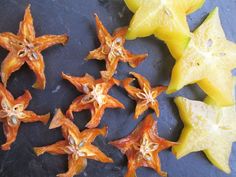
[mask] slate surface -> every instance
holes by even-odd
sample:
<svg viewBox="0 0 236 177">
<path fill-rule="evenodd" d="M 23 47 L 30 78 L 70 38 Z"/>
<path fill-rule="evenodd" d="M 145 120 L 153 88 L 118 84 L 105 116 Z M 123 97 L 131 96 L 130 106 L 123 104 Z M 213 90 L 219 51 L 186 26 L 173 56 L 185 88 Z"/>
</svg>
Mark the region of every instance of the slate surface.
<svg viewBox="0 0 236 177">
<path fill-rule="evenodd" d="M 31 88 L 34 81 L 34 74 L 25 66 L 19 71 L 13 74 L 9 82 L 9 88 L 15 96 L 21 95 L 24 89 L 29 88 L 33 97 L 29 108 L 41 114 L 49 112 L 53 113 L 55 108 L 60 107 L 64 110 L 68 107 L 72 100 L 79 94 L 72 85 L 60 78 L 61 71 L 79 76 L 87 72 L 99 78 L 99 71 L 105 67 L 104 63 L 100 63 L 96 61 L 87 62 L 83 60 L 90 50 L 96 48 L 99 44 L 96 35 L 93 13 L 97 13 L 107 28 L 111 32 L 117 27 L 127 25 L 132 15 L 121 0 L 33 0 L 29 1 L 25 0 L 0 0 L 0 32 L 10 31 L 15 33 L 17 32 L 19 23 L 23 16 L 27 4 L 31 3 L 32 11 L 34 18 L 37 35 L 67 33 L 70 37 L 70 41 L 65 47 L 57 46 L 47 50 L 43 53 L 45 60 L 46 67 L 47 85 L 45 91 L 39 91 Z M 52 177 L 67 170 L 67 160 L 65 156 L 54 156 L 47 154 L 37 158 L 32 151 L 32 147 L 45 145 L 53 143 L 62 138 L 59 129 L 51 130 L 39 123 L 31 123 L 33 124 L 22 125 L 17 140 L 12 147 L 12 150 L 7 152 L 0 151 L 0 177 Z M 87 168 L 79 177 L 122 177 L 126 169 L 126 158 L 115 148 L 107 144 L 108 141 L 123 137 L 130 133 L 140 120 L 136 121 L 132 119 L 134 108 L 134 102 L 127 97 L 123 89 L 114 86 L 110 93 L 124 103 L 127 109 L 125 110 L 107 110 L 100 125 L 109 125 L 109 133 L 106 139 L 101 137 L 97 138 L 95 144 L 115 160 L 115 164 L 104 164 L 93 161 L 89 161 Z M 132 41 L 128 41 L 126 45 L 128 49 L 136 53 L 149 53 L 149 58 L 135 69 L 131 69 L 127 64 L 119 64 L 117 78 L 122 79 L 126 77 L 129 71 L 135 71 L 142 74 L 148 78 L 154 86 L 160 84 L 167 85 L 169 81 L 171 72 L 174 62 L 165 45 L 153 37 L 149 37 Z M 231 175 L 227 175 L 212 166 L 201 152 L 191 154 L 177 161 L 169 150 L 161 153 L 161 157 L 163 169 L 169 173 L 169 177 L 236 177 L 236 146 L 234 146 L 230 160 L 232 169 Z M 205 96 L 201 90 L 195 85 L 184 88 L 176 94 L 171 96 L 163 95 L 159 98 L 160 103 L 161 117 L 159 120 L 159 135 L 173 141 L 177 140 L 183 126 L 179 118 L 177 109 L 173 102 L 174 95 L 183 95 L 192 99 L 202 100 Z M 192 29 L 198 26 L 209 12 L 216 6 L 220 6 L 220 13 L 223 25 L 228 38 L 233 41 L 236 41 L 236 0 L 206 0 L 204 7 L 196 13 L 189 17 L 189 22 Z M 90 116 L 88 111 L 77 113 L 75 122 L 82 130 Z M 155 177 L 159 176 L 152 170 L 143 168 L 138 170 L 138 177 Z M 0 124 L 0 143 L 2 144 L 5 140 L 2 128 Z M 0 49 L 0 59 L 3 60 L 7 53 L 4 49 Z"/>
</svg>

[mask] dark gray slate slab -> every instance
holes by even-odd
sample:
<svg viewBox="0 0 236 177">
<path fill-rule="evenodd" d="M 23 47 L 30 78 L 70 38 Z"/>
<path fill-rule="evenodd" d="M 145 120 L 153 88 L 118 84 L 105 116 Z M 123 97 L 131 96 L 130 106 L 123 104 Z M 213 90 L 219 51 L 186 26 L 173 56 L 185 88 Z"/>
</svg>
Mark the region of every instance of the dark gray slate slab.
<svg viewBox="0 0 236 177">
<path fill-rule="evenodd" d="M 17 33 L 19 23 L 22 18 L 27 4 L 31 2 L 37 35 L 67 33 L 70 37 L 70 41 L 65 47 L 57 46 L 50 49 L 44 52 L 46 67 L 47 85 L 45 91 L 40 91 L 30 88 L 34 81 L 34 74 L 25 66 L 19 71 L 13 74 L 9 82 L 9 88 L 15 96 L 21 95 L 24 89 L 29 88 L 33 96 L 31 103 L 29 108 L 41 114 L 48 112 L 53 113 L 55 108 L 60 107 L 65 110 L 71 102 L 79 93 L 67 82 L 63 81 L 60 77 L 61 71 L 79 76 L 87 72 L 99 78 L 99 71 L 105 67 L 104 64 L 96 61 L 87 62 L 83 60 L 89 51 L 99 46 L 96 34 L 93 13 L 97 13 L 111 33 L 117 27 L 127 25 L 132 15 L 125 6 L 123 0 L 39 0 L 0 0 L 0 32 L 10 31 Z M 32 147 L 50 144 L 62 138 L 59 129 L 53 130 L 48 130 L 48 126 L 44 126 L 38 123 L 32 124 L 22 125 L 17 140 L 12 147 L 12 150 L 7 152 L 0 151 L 0 177 L 53 177 L 57 174 L 67 170 L 67 160 L 65 156 L 54 156 L 47 154 L 37 158 L 32 151 Z M 106 139 L 99 137 L 94 143 L 115 160 L 115 164 L 104 164 L 93 161 L 89 161 L 88 165 L 85 171 L 77 176 L 84 177 L 122 177 L 126 170 L 126 158 L 115 148 L 107 144 L 108 141 L 123 137 L 130 133 L 140 120 L 133 120 L 134 102 L 127 97 L 125 92 L 121 88 L 115 87 L 109 92 L 124 103 L 127 108 L 126 110 L 107 110 L 100 126 L 109 125 L 109 133 Z M 149 53 L 149 58 L 136 69 L 132 69 L 126 64 L 120 64 L 118 70 L 117 78 L 122 79 L 126 77 L 129 71 L 135 71 L 142 74 L 148 78 L 154 86 L 160 84 L 167 85 L 169 81 L 171 72 L 174 62 L 163 42 L 159 41 L 153 37 L 149 37 L 132 41 L 128 41 L 126 45 L 128 49 L 136 53 Z M 203 153 L 193 153 L 177 161 L 169 150 L 161 153 L 161 157 L 163 169 L 169 173 L 169 177 L 236 177 L 236 146 L 234 146 L 230 160 L 232 171 L 231 175 L 227 175 L 210 164 Z M 203 92 L 195 85 L 185 88 L 176 94 L 171 96 L 163 95 L 159 98 L 160 103 L 161 117 L 159 120 L 159 135 L 173 141 L 177 140 L 183 126 L 179 118 L 177 109 L 173 102 L 173 97 L 176 95 L 183 95 L 192 99 L 202 100 L 205 96 Z M 215 6 L 219 6 L 223 25 L 228 38 L 233 41 L 236 41 L 236 0 L 206 0 L 204 7 L 196 13 L 189 17 L 189 22 L 192 29 L 198 26 L 206 16 Z M 76 123 L 82 130 L 89 118 L 89 112 L 86 111 L 81 113 L 76 114 Z M 143 168 L 138 170 L 138 177 L 155 177 L 159 176 L 152 170 Z M 1 124 L 0 129 L 0 144 L 4 143 L 5 139 L 3 133 Z M 7 53 L 4 49 L 0 49 L 0 59 L 3 60 Z"/>
</svg>

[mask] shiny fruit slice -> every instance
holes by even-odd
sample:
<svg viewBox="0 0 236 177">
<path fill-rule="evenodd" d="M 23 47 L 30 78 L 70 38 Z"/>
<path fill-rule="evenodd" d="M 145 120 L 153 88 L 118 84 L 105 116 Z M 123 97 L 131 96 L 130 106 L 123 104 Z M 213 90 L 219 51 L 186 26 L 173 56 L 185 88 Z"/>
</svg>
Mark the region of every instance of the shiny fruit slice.
<svg viewBox="0 0 236 177">
<path fill-rule="evenodd" d="M 148 1 L 146 0 L 124 0 L 124 1 L 131 12 L 132 11 L 134 14 L 136 12 L 143 2 Z"/>
<path fill-rule="evenodd" d="M 205 1 L 206 0 L 183 0 L 183 3 L 182 3 L 184 7 L 187 14 L 190 14 L 197 10 L 201 8 Z"/>
<path fill-rule="evenodd" d="M 186 14 L 190 14 L 201 8 L 205 1 L 206 0 L 183 0 L 182 2 L 181 0 L 181 5 L 182 5 L 186 13 Z M 136 12 L 141 5 L 143 3 L 147 3 L 150 1 L 148 0 L 124 0 L 128 8 L 134 13 Z M 157 3 L 158 0 L 156 0 Z"/>
<path fill-rule="evenodd" d="M 225 36 L 223 29 L 221 25 L 218 10 L 216 7 L 210 14 L 200 27 L 193 33 L 191 40 L 188 45 L 182 57 L 176 63 L 172 71 L 172 75 L 170 84 L 168 88 L 167 93 L 172 93 L 179 90 L 185 86 L 189 84 L 198 83 L 202 90 L 209 96 L 219 105 L 224 106 L 228 106 L 234 104 L 233 93 L 232 94 L 233 82 L 233 78 L 231 72 L 236 66 L 236 45 L 232 42 L 228 41 Z"/>
<path fill-rule="evenodd" d="M 183 52 L 189 41 L 190 37 L 190 31 L 186 19 L 186 14 L 195 10 L 199 7 L 200 9 L 200 4 L 203 4 L 204 0 L 195 0 L 194 4 L 193 2 L 184 3 L 179 1 L 155 0 L 124 0 L 130 10 L 134 12 L 135 14 L 130 23 L 127 35 L 127 39 L 134 39 L 138 37 L 145 37 L 153 34 L 157 37 L 165 42 L 169 48 L 173 56 L 177 59 L 181 57 Z"/>
<path fill-rule="evenodd" d="M 190 100 L 182 97 L 178 97 L 174 100 L 179 110 L 180 116 L 184 124 L 184 128 L 178 141 L 179 144 L 176 145 L 171 149 L 178 159 L 192 152 L 203 151 L 207 156 L 210 161 L 217 167 L 226 173 L 230 173 L 229 161 L 229 157 L 231 152 L 232 144 L 236 139 L 236 113 L 235 106 L 225 107 L 221 107 L 207 104 L 203 102 Z"/>
<path fill-rule="evenodd" d="M 204 101 L 206 104 L 220 106 L 220 105 L 216 103 L 212 98 L 211 100 L 211 96 L 210 98 L 209 96 L 205 98 Z M 233 76 L 233 80 L 234 84 L 232 85 L 234 85 L 233 90 L 233 94 L 234 104 L 236 104 L 236 76 Z"/>
</svg>

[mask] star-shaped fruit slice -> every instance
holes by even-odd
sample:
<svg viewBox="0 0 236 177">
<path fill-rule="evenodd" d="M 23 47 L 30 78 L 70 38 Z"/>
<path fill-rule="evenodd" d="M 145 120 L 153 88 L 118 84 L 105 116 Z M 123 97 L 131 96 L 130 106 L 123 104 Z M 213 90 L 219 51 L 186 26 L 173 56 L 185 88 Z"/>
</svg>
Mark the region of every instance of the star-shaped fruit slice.
<svg viewBox="0 0 236 177">
<path fill-rule="evenodd" d="M 186 19 L 186 15 L 191 13 L 195 11 L 201 7 L 206 0 L 184 0 L 180 1 L 172 0 L 124 0 L 129 9 L 135 14 L 131 20 L 127 35 L 127 39 L 134 39 L 138 37 L 144 37 L 149 36 L 153 34 L 160 39 L 164 41 L 167 45 L 174 58 L 178 59 L 182 56 L 183 52 L 189 41 L 190 37 L 190 32 L 188 24 Z"/>
<path fill-rule="evenodd" d="M 44 71 L 45 67 L 43 57 L 41 52 L 51 46 L 58 44 L 65 44 L 68 39 L 67 35 L 46 35 L 39 37 L 35 37 L 35 30 L 33 24 L 33 19 L 30 10 L 30 4 L 26 9 L 23 21 L 20 22 L 19 30 L 17 35 L 9 32 L 0 33 L 0 46 L 4 48 L 9 51 L 9 53 L 2 63 L 1 68 L 1 76 L 3 84 L 6 86 L 8 80 L 12 73 L 20 69 L 24 63 L 27 63 L 30 69 L 35 73 L 36 77 L 36 81 L 33 86 L 34 88 L 41 89 L 45 88 L 46 81 Z"/>
<path fill-rule="evenodd" d="M 106 71 L 101 71 L 101 74 L 104 79 L 108 80 L 115 74 L 117 66 L 119 62 L 120 61 L 124 62 L 128 62 L 131 67 L 136 67 L 148 56 L 147 54 L 143 54 L 137 55 L 133 54 L 124 48 L 125 40 L 125 36 L 127 31 L 127 27 L 119 28 L 114 32 L 113 36 L 111 36 L 107 30 L 103 25 L 96 14 L 95 13 L 95 17 L 97 29 L 98 38 L 101 44 L 100 47 L 90 52 L 86 59 L 91 60 L 89 59 L 105 60 L 106 64 Z"/>
<path fill-rule="evenodd" d="M 0 120 L 3 124 L 3 128 L 5 136 L 6 136 L 6 140 L 5 144 L 1 145 L 1 149 L 4 150 L 10 150 L 12 143 L 14 143 L 16 139 L 21 123 L 28 123 L 35 122 L 39 121 L 45 124 L 47 123 L 49 118 L 50 118 L 50 114 L 42 115 L 38 115 L 31 111 L 25 110 L 28 106 L 29 103 L 31 99 L 32 98 L 30 93 L 28 90 L 21 96 L 16 99 L 14 99 L 14 98 L 10 92 L 1 84 L 0 85 L 0 105 L 1 103 L 0 110 Z"/>
<path fill-rule="evenodd" d="M 136 119 L 142 114 L 149 108 L 153 109 L 158 117 L 159 117 L 159 104 L 156 98 L 164 91 L 166 90 L 166 87 L 164 86 L 160 86 L 152 88 L 149 81 L 146 78 L 139 74 L 134 72 L 129 72 L 136 78 L 137 78 L 140 88 L 137 88 L 129 84 L 136 79 L 131 78 L 127 78 L 123 80 L 123 86 L 128 93 L 130 97 L 136 101 L 137 103 L 135 111 L 134 118 Z"/>
<path fill-rule="evenodd" d="M 216 102 L 215 103 L 215 99 L 214 101 L 211 97 L 207 96 L 204 100 L 205 104 L 206 103 L 211 105 L 222 106 Z M 233 93 L 234 105 L 236 104 L 236 76 L 233 76 L 233 84 L 234 86 L 232 90 L 233 90 Z"/>
<path fill-rule="evenodd" d="M 67 116 L 73 119 L 73 112 L 79 112 L 88 108 L 91 112 L 92 117 L 88 124 L 85 126 L 88 128 L 94 128 L 98 126 L 101 120 L 103 115 L 106 108 L 120 108 L 124 109 L 125 108 L 123 104 L 119 102 L 119 101 L 108 94 L 108 93 L 110 89 L 114 84 L 118 85 L 119 81 L 113 78 L 107 81 L 102 80 L 104 79 L 99 79 L 95 80 L 91 75 L 87 74 L 85 76 L 81 77 L 75 77 L 67 75 L 63 73 L 62 72 L 62 77 L 67 80 L 76 87 L 76 89 L 80 92 L 84 93 L 84 94 L 76 98 L 72 103 L 67 111 Z"/>
<path fill-rule="evenodd" d="M 184 128 L 178 141 L 178 144 L 173 147 L 173 152 L 178 159 L 192 152 L 203 151 L 211 162 L 217 167 L 226 173 L 230 173 L 229 160 L 230 155 L 232 146 L 232 143 L 236 141 L 236 111 L 235 106 L 221 107 L 214 105 L 214 102 L 208 98 L 205 104 L 204 102 L 190 100 L 182 97 L 178 97 L 174 100 L 179 110 L 180 116 L 184 124 Z"/>
<path fill-rule="evenodd" d="M 86 168 L 87 164 L 87 159 L 91 159 L 105 163 L 110 163 L 114 161 L 108 157 L 95 146 L 92 143 L 98 135 L 106 136 L 107 132 L 107 127 L 100 129 L 87 129 L 81 132 L 80 132 L 78 128 L 70 119 L 66 118 L 60 110 L 58 110 L 52 121 L 50 125 L 50 129 L 55 129 L 53 128 L 61 127 L 62 133 L 64 140 L 59 141 L 51 145 L 40 147 L 33 148 L 35 152 L 38 156 L 45 153 L 49 153 L 55 155 L 64 155 L 64 154 L 68 155 L 68 170 L 66 173 L 58 174 L 57 177 L 72 177 L 82 172 Z"/>
<path fill-rule="evenodd" d="M 172 93 L 180 89 L 189 84 L 197 83 L 204 91 L 209 96 L 219 105 L 224 106 L 228 106 L 234 104 L 233 94 L 232 90 L 233 86 L 233 79 L 231 71 L 233 69 L 236 67 L 236 44 L 227 40 L 223 31 L 219 17 L 218 8 L 215 8 L 210 14 L 200 27 L 193 33 L 192 38 L 189 44 L 184 53 L 182 58 L 177 61 L 172 71 L 172 75 L 170 84 L 168 88 L 167 93 Z"/>
<path fill-rule="evenodd" d="M 118 148 L 121 152 L 127 156 L 128 160 L 128 170 L 125 176 L 126 177 L 136 177 L 136 169 L 140 167 L 149 167 L 155 170 L 159 175 L 163 176 L 167 176 L 167 173 L 162 171 L 161 168 L 161 164 L 160 159 L 158 155 L 159 152 L 172 146 L 176 144 L 176 143 L 168 141 L 158 136 L 157 127 L 157 123 L 152 116 L 153 115 L 148 115 L 136 128 L 130 135 L 125 138 L 111 142 L 109 143 L 111 144 Z"/>
</svg>

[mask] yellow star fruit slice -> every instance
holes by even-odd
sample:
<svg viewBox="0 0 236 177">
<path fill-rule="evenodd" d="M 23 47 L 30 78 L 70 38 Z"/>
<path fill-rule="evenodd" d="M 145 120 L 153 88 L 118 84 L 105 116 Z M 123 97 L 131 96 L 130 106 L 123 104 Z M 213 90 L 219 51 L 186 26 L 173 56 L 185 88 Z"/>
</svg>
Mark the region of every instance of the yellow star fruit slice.
<svg viewBox="0 0 236 177">
<path fill-rule="evenodd" d="M 183 6 L 184 6 L 185 12 L 186 10 L 187 15 L 192 13 L 201 8 L 205 1 L 206 0 L 183 0 L 181 1 Z"/>
<path fill-rule="evenodd" d="M 191 13 L 201 7 L 205 0 L 185 0 L 181 1 L 171 0 L 125 0 L 126 4 L 131 11 L 135 13 L 130 23 L 127 35 L 127 39 L 134 39 L 138 37 L 145 37 L 153 34 L 157 37 L 165 42 L 169 48 L 169 49 L 173 56 L 177 59 L 181 57 L 183 52 L 189 41 L 190 37 L 190 32 L 189 27 L 187 23 L 186 16 L 187 14 Z"/>
<path fill-rule="evenodd" d="M 188 45 L 182 57 L 176 63 L 172 71 L 172 74 L 170 84 L 167 90 L 167 93 L 172 93 L 179 90 L 185 86 L 189 84 L 197 83 L 205 93 L 209 96 L 219 105 L 224 106 L 228 106 L 234 104 L 233 94 L 232 90 L 233 86 L 233 79 L 231 71 L 236 67 L 236 44 L 227 40 L 224 33 L 219 17 L 218 8 L 215 8 L 210 14 L 200 27 L 193 33 L 191 40 Z"/>
<path fill-rule="evenodd" d="M 221 165 L 218 160 L 218 155 L 220 154 L 216 155 L 214 151 L 204 150 L 206 151 L 204 151 L 209 160 L 215 163 L 212 163 L 216 165 L 216 166 L 224 171 L 229 172 L 227 171 L 228 167 L 227 169 L 228 166 L 225 165 L 225 167 L 221 167 Z M 229 158 L 231 150 L 231 146 L 226 146 L 225 152 L 222 154 L 222 158 L 226 158 L 225 159 L 226 162 Z M 217 105 L 217 103 L 209 97 L 208 97 L 206 98 L 205 98 L 204 102 L 209 105 Z M 234 86 L 233 93 L 234 91 L 234 97 L 232 98 L 236 99 L 235 91 L 235 87 Z M 234 75 L 234 84 L 236 87 L 236 78 Z M 231 107 L 234 107 L 234 110 L 236 110 L 236 105 L 235 105 Z M 234 116 L 234 113 L 233 114 Z"/>
<path fill-rule="evenodd" d="M 213 105 L 212 101 L 209 102 L 212 104 L 207 104 L 203 102 L 190 100 L 183 97 L 178 97 L 174 100 L 179 110 L 180 116 L 184 124 L 184 128 L 178 141 L 178 144 L 171 149 L 178 159 L 192 152 L 203 151 L 209 159 L 211 163 L 226 173 L 230 173 L 229 160 L 230 155 L 233 141 L 236 141 L 236 110 L 235 106 L 221 107 Z"/>
<path fill-rule="evenodd" d="M 204 102 L 207 104 L 213 105 L 220 106 L 217 102 L 215 102 L 212 98 L 208 96 L 208 98 L 207 96 L 204 100 Z M 233 89 L 233 93 L 234 105 L 236 104 L 236 76 L 233 76 L 233 84 L 234 82 L 233 86 L 234 85 Z"/>
</svg>

